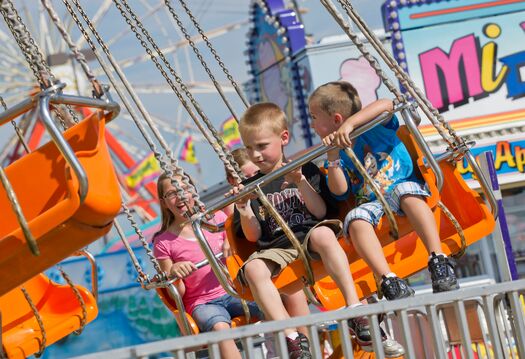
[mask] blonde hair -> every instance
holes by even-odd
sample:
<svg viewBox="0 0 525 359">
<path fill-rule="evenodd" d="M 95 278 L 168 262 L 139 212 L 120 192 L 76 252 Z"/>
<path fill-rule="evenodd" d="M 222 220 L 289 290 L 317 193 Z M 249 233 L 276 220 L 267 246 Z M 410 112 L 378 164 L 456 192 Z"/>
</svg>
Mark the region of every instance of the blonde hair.
<svg viewBox="0 0 525 359">
<path fill-rule="evenodd" d="M 161 226 L 160 230 L 153 235 L 153 241 L 156 236 L 166 231 L 169 227 L 175 220 L 173 213 L 167 208 L 164 202 L 164 194 L 165 196 L 163 185 L 164 180 L 170 180 L 170 177 L 166 173 L 162 173 L 158 178 L 157 183 L 157 194 L 159 201 L 161 212 Z M 189 183 L 194 187 L 195 187 L 191 177 L 188 176 Z"/>
<path fill-rule="evenodd" d="M 315 101 L 321 110 L 330 115 L 337 113 L 341 114 L 345 118 L 349 117 L 361 110 L 362 105 L 357 91 L 349 82 L 343 81 L 338 81 L 334 82 L 330 82 L 320 86 L 309 96 L 309 104 Z"/>
<path fill-rule="evenodd" d="M 273 103 L 266 102 L 264 103 L 260 103 L 250 106 L 243 115 L 239 124 L 239 130 L 242 137 L 249 132 L 257 131 L 263 128 L 270 128 L 274 134 L 280 135 L 284 131 L 288 130 L 287 122 L 285 113 L 280 107 Z"/>
</svg>

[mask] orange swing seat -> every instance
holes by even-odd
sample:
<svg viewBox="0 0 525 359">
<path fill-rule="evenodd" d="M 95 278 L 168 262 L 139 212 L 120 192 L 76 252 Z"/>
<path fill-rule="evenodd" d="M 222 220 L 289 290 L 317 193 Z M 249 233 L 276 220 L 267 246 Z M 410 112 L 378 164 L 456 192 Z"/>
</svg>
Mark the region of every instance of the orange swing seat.
<svg viewBox="0 0 525 359">
<path fill-rule="evenodd" d="M 0 296 L 1 296 L 107 233 L 110 229 L 114 218 L 120 210 L 121 200 L 117 179 L 104 138 L 105 124 L 111 117 L 102 111 L 97 111 L 67 130 L 63 134 L 88 176 L 88 193 L 82 204 L 78 193 L 79 182 L 54 143 L 50 142 L 21 158 L 7 167 L 5 171 L 17 197 L 23 212 L 40 251 L 40 255 L 36 256 L 31 253 L 3 186 L 0 186 L 0 265 Z"/>
<path fill-rule="evenodd" d="M 46 338 L 46 346 L 56 342 L 80 328 L 80 321 L 82 317 L 82 307 L 73 290 L 69 285 L 60 285 L 53 282 L 42 273 L 22 284 L 33 301 L 42 320 Z M 2 339 L 3 349 L 8 358 L 26 358 L 39 351 L 43 334 L 35 316 L 21 289 L 17 287 L 0 297 L 0 310 L 2 314 Z M 96 301 L 91 292 L 84 287 L 76 286 L 85 304 L 86 314 L 86 324 L 95 319 L 98 313 Z"/>
<path fill-rule="evenodd" d="M 440 163 L 444 178 L 444 185 L 440 193 L 436 187 L 434 172 L 425 166 L 422 153 L 406 126 L 401 126 L 397 134 L 407 148 L 422 180 L 426 182 L 431 194 L 425 201 L 433 211 L 445 254 L 457 253 L 461 248 L 461 240 L 454 226 L 437 205 L 440 200 L 453 214 L 463 229 L 467 246 L 491 233 L 495 224 L 494 217 L 477 192 L 469 188 L 453 164 L 446 162 Z M 388 221 L 384 216 L 375 230 L 381 243 L 387 260 L 392 270 L 401 277 L 407 277 L 427 267 L 428 253 L 423 243 L 413 230 L 406 217 L 396 216 L 399 233 L 399 238 L 395 241 L 390 237 Z M 236 277 L 246 258 L 255 250 L 255 244 L 235 235 L 231 216 L 226 223 L 226 228 L 233 255 L 227 258 L 227 265 L 230 276 L 234 279 L 234 287 L 243 299 L 252 300 L 250 289 L 242 285 Z M 347 239 L 340 237 L 339 242 L 345 251 L 359 296 L 363 298 L 377 291 L 375 279 L 369 267 L 358 255 Z M 315 279 L 314 289 L 318 298 L 324 307 L 329 310 L 337 309 L 344 305 L 344 301 L 339 290 L 327 273 L 321 261 L 312 261 L 311 265 Z M 272 280 L 281 293 L 293 293 L 304 288 L 305 269 L 301 260 L 296 260 L 281 272 L 281 274 Z M 348 202 L 340 202 L 341 219 L 352 208 L 352 204 Z"/>
</svg>

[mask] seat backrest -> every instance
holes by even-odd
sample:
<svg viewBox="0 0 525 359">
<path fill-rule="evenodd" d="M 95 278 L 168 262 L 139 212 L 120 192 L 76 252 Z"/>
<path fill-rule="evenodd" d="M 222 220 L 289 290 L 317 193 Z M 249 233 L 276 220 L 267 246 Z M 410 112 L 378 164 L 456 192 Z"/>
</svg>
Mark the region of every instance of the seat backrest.
<svg viewBox="0 0 525 359">
<path fill-rule="evenodd" d="M 437 195 L 440 195 L 436 185 L 436 179 L 435 175 L 431 169 L 426 167 L 425 165 L 423 152 L 421 150 L 418 146 L 412 134 L 408 130 L 407 126 L 403 125 L 398 128 L 397 135 L 403 143 L 407 149 L 412 159 L 414 172 L 416 176 L 425 182 L 433 198 Z"/>
<path fill-rule="evenodd" d="M 18 324 L 34 316 L 34 314 L 19 286 L 0 297 L 0 310 L 2 310 L 2 330 L 3 332 L 7 331 Z M 39 274 L 23 284 L 31 299 L 38 309 L 43 305 L 49 288 L 52 284 L 48 277 L 43 274 Z"/>
<path fill-rule="evenodd" d="M 254 242 L 250 242 L 243 237 L 239 236 L 235 233 L 235 229 L 233 225 L 233 214 L 227 218 L 225 224 L 225 228 L 227 236 L 231 249 L 232 253 L 237 255 L 244 261 L 254 252 L 256 251 L 256 246 Z"/>
<path fill-rule="evenodd" d="M 162 301 L 166 306 L 174 315 L 179 328 L 183 328 L 183 320 L 181 311 L 179 311 L 175 302 L 171 297 L 168 292 L 167 288 L 157 288 L 156 291 Z M 192 334 L 199 334 L 199 329 L 193 319 L 188 313 L 184 312 L 189 323 L 192 331 L 191 335 Z"/>
</svg>

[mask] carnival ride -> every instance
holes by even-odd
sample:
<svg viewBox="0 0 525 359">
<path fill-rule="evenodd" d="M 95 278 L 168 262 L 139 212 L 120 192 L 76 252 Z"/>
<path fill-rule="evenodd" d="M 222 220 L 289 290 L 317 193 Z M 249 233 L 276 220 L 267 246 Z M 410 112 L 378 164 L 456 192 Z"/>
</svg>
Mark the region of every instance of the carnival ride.
<svg viewBox="0 0 525 359">
<path fill-rule="evenodd" d="M 160 297 L 173 312 L 184 336 L 196 333 L 184 308 L 171 278 L 162 272 L 125 199 L 130 196 L 118 181 L 105 142 L 113 149 L 119 148 L 114 138 L 107 133 L 104 126 L 118 113 L 119 105 L 112 101 L 108 88 L 100 85 L 48 0 L 41 0 L 71 51 L 84 70 L 93 88 L 94 98 L 66 95 L 11 1 L 5 0 L 0 6 L 0 10 L 40 86 L 40 91 L 0 114 L 0 123 L 12 122 L 18 135 L 17 153 L 11 156 L 13 163 L 0 170 L 2 182 L 0 207 L 6 215 L 1 218 L 0 255 L 0 310 L 2 314 L 2 350 L 10 357 L 23 357 L 42 353 L 45 347 L 77 330 L 97 316 L 96 293 L 74 285 L 64 273 L 68 286 L 56 285 L 40 272 L 77 252 L 115 226 L 138 274 L 138 280 L 144 289 L 158 289 Z M 347 0 L 338 0 L 341 6 L 407 91 L 404 95 L 388 78 L 330 0 L 321 0 L 323 5 L 371 64 L 395 98 L 396 108 L 407 125 L 399 130 L 399 135 L 409 150 L 416 168 L 431 190 L 429 205 L 433 210 L 447 254 L 461 255 L 466 247 L 491 232 L 497 212 L 494 197 L 469 149 L 470 145 L 452 129 L 375 37 Z M 245 187 L 237 197 L 224 199 L 206 208 L 166 141 L 97 30 L 96 24 L 86 13 L 78 0 L 64 0 L 65 6 L 150 150 L 177 190 L 178 199 L 186 204 L 188 218 L 212 269 L 228 293 L 247 299 L 251 298 L 248 290 L 235 280 L 237 271 L 251 249 L 233 235 L 230 221 L 225 224 L 234 252 L 227 260 L 227 269 L 215 257 L 203 235 L 202 229 L 223 230 L 223 226 L 213 226 L 206 222 L 208 215 L 253 192 L 281 226 L 298 252 L 300 258 L 275 279 L 276 286 L 283 292 L 304 288 L 311 302 L 331 310 L 342 306 L 342 297 L 320 262 L 310 262 L 291 231 L 260 190 L 260 186 L 327 152 L 329 148 L 322 146 L 312 150 L 281 169 L 265 176 Z M 185 83 L 127 0 L 112 1 L 139 42 L 155 65 L 194 123 L 237 183 L 244 178 L 219 134 L 192 93 L 192 88 Z M 362 173 L 387 211 L 378 230 L 388 262 L 399 275 L 407 276 L 426 267 L 426 253 L 420 240 L 406 221 L 393 215 L 376 185 L 361 168 Z M 156 271 L 154 276 L 145 274 L 116 218 L 120 208 L 130 222 Z M 376 291 L 376 282 L 363 261 L 358 259 L 351 246 L 342 240 L 360 295 L 364 297 Z M 163 4 L 208 74 L 212 83 L 235 119 L 237 114 L 170 2 L 165 0 Z M 445 156 L 434 158 L 417 127 L 421 112 L 434 125 L 449 147 Z M 40 147 L 28 146 L 21 127 L 13 120 L 27 112 L 23 119 L 39 118 L 52 140 Z M 242 104 L 249 107 L 249 102 L 216 51 L 184 0 L 178 0 L 224 73 Z M 454 167 L 454 162 L 466 157 L 474 170 L 489 204 L 485 204 L 477 193 L 469 188 Z M 197 205 L 191 209 L 176 177 L 180 177 Z M 393 114 L 383 114 L 370 125 L 376 126 Z M 361 167 L 351 149 L 345 149 L 357 168 Z M 352 136 L 365 132 L 368 128 L 358 128 Z M 90 114 L 84 108 L 96 108 Z M 23 146 L 27 154 L 19 156 Z M 131 165 L 132 159 L 123 160 Z"/>
</svg>

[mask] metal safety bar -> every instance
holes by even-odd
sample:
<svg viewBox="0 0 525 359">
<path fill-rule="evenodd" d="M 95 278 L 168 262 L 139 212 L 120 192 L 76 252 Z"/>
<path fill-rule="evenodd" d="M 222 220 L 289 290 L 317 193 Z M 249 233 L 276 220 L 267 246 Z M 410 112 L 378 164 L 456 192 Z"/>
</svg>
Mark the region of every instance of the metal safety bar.
<svg viewBox="0 0 525 359">
<path fill-rule="evenodd" d="M 175 276 L 165 281 L 152 281 L 143 285 L 142 287 L 147 290 L 155 289 L 158 288 L 162 288 L 174 283 L 175 282 L 181 278 Z M 209 263 L 208 259 L 205 259 L 195 264 L 196 268 L 199 269 L 203 267 Z M 225 257 L 224 256 L 223 252 L 220 252 L 214 255 L 217 260 L 219 260 Z"/>
<path fill-rule="evenodd" d="M 0 114 L 0 126 L 4 125 L 7 122 L 12 120 L 25 113 L 36 106 L 41 96 L 49 96 L 49 103 L 57 105 L 61 104 L 66 105 L 94 108 L 106 111 L 110 114 L 109 120 L 114 119 L 120 112 L 120 106 L 117 102 L 86 97 L 75 96 L 51 92 L 61 88 L 62 87 L 53 87 L 41 92 L 11 107 Z"/>
<path fill-rule="evenodd" d="M 284 329 L 305 326 L 311 335 L 310 347 L 314 358 L 321 358 L 320 341 L 314 340 L 317 336 L 312 334 L 325 329 L 327 322 L 337 328 L 335 334 L 339 336 L 345 357 L 351 357 L 354 348 L 348 330 L 347 319 L 364 316 L 369 319 L 376 358 L 385 358 L 381 345 L 378 319 L 382 314 L 391 313 L 401 322 L 399 338 L 395 338 L 404 344 L 407 359 L 418 359 L 416 348 L 420 341 L 425 342 L 425 349 L 433 352 L 432 358 L 447 359 L 447 341 L 443 334 L 442 307 L 446 304 L 451 305 L 459 315 L 452 316 L 452 320 L 459 329 L 460 339 L 464 351 L 472 350 L 471 346 L 472 342 L 468 340 L 466 321 L 472 320 L 464 314 L 464 304 L 475 299 L 480 305 L 491 334 L 486 340 L 490 340 L 490 347 L 496 349 L 496 353 L 511 350 L 516 351 L 519 357 L 525 357 L 525 309 L 521 301 L 525 292 L 525 280 L 465 288 L 458 291 L 421 295 L 396 301 L 384 301 L 374 304 L 360 306 L 352 309 L 347 308 L 335 311 L 323 312 L 301 317 L 296 317 L 281 321 L 274 321 L 244 326 L 225 331 L 221 331 L 165 340 L 78 357 L 76 359 L 121 358 L 143 358 L 159 353 L 171 351 L 176 353 L 174 357 L 182 359 L 187 353 L 203 346 L 208 346 L 208 353 L 212 355 L 212 351 L 222 340 L 239 339 L 246 344 L 248 339 L 272 333 L 277 340 L 277 347 L 281 354 L 280 358 L 287 358 Z M 410 322 L 410 313 L 416 311 L 427 323 L 427 330 L 422 332 L 422 338 L 413 338 L 411 334 L 414 324 Z M 242 348 L 247 358 L 254 358 L 254 347 L 247 346 Z M 501 321 L 500 311 L 503 306 L 507 324 Z M 503 338 L 497 333 L 503 330 L 510 332 Z M 509 324 L 507 330 L 502 326 Z M 507 356 L 495 356 L 501 358 Z"/>
<path fill-rule="evenodd" d="M 95 257 L 86 249 L 82 249 L 82 250 L 76 252 L 75 255 L 79 256 L 83 256 L 88 259 L 91 265 L 91 277 L 92 287 L 91 291 L 96 301 L 98 301 L 98 271 Z"/>
<path fill-rule="evenodd" d="M 59 129 L 54 122 L 49 109 L 50 100 L 49 95 L 45 94 L 39 99 L 39 110 L 41 117 L 41 119 L 51 138 L 68 164 L 72 169 L 79 182 L 79 188 L 78 190 L 81 204 L 87 195 L 89 185 L 87 175 L 79 160 Z"/>
<path fill-rule="evenodd" d="M 142 285 L 143 288 L 148 290 L 152 289 L 161 288 L 166 288 L 170 297 L 175 303 L 177 308 L 180 313 L 180 318 L 182 322 L 181 334 L 186 336 L 192 334 L 191 326 L 186 316 L 186 312 L 182 297 L 177 289 L 173 283 L 181 278 L 175 277 L 165 281 L 150 282 Z M 208 264 L 208 259 L 205 259 L 195 264 L 197 269 L 201 268 Z M 214 255 L 217 260 L 221 260 L 224 256 L 222 251 Z"/>
</svg>

